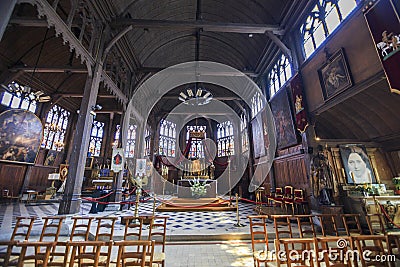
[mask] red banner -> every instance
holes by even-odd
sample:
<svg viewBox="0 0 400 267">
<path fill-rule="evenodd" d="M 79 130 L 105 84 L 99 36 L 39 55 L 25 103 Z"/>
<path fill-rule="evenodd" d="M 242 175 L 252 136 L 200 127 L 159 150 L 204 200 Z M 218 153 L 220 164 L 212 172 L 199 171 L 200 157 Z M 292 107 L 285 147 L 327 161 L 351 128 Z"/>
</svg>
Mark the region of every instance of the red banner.
<svg viewBox="0 0 400 267">
<path fill-rule="evenodd" d="M 300 132 L 304 132 L 306 128 L 308 125 L 307 113 L 305 107 L 305 102 L 303 90 L 303 86 L 301 78 L 299 73 L 296 73 L 294 77 L 291 79 L 290 84 L 290 88 L 291 90 L 293 103 L 294 107 L 296 124 L 297 128 Z"/>
<path fill-rule="evenodd" d="M 368 25 L 372 38 L 374 42 L 389 84 L 391 91 L 400 94 L 400 22 L 399 15 L 392 0 L 379 0 L 377 1 L 371 1 L 364 9 L 364 15 Z"/>
</svg>

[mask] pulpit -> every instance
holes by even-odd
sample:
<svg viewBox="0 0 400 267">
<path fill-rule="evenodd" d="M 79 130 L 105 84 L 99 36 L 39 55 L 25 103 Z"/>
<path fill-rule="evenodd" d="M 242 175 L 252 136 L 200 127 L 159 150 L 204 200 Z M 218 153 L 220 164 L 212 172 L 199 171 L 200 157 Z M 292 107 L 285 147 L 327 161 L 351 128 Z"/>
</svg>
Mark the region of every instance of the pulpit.
<svg viewBox="0 0 400 267">
<path fill-rule="evenodd" d="M 193 183 L 194 179 L 180 179 L 182 180 L 178 180 L 178 190 L 177 194 L 179 198 L 193 198 L 192 193 L 190 187 L 191 187 L 191 183 Z M 196 179 L 196 181 L 198 181 L 203 184 L 204 183 L 210 185 L 207 189 L 206 195 L 202 196 L 205 198 L 216 198 L 217 192 L 217 183 L 215 180 L 207 179 Z"/>
</svg>

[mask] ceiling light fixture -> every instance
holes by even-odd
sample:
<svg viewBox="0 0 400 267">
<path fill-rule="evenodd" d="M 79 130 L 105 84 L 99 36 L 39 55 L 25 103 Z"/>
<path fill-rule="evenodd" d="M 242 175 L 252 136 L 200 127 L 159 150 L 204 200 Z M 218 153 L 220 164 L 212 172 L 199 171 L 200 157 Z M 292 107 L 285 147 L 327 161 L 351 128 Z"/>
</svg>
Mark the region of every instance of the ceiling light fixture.
<svg viewBox="0 0 400 267">
<path fill-rule="evenodd" d="M 195 87 L 190 87 L 180 92 L 178 98 L 181 101 L 185 104 L 190 105 L 205 105 L 209 103 L 213 98 L 213 94 L 203 87 L 198 87 L 197 84 L 193 86 Z"/>
<path fill-rule="evenodd" d="M 1 83 L 1 87 L 6 91 L 22 99 L 34 100 L 41 103 L 43 102 L 47 102 L 51 100 L 51 96 L 45 96 L 43 91 L 41 91 L 31 92 L 31 87 L 29 86 L 23 86 L 13 81 L 9 84 L 7 86 Z"/>
</svg>

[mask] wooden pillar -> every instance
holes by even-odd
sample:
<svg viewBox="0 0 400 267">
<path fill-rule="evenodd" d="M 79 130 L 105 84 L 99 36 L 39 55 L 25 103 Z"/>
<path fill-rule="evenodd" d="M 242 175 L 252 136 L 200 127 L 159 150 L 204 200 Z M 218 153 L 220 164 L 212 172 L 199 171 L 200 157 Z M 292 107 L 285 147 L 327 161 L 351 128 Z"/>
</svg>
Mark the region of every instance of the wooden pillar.
<svg viewBox="0 0 400 267">
<path fill-rule="evenodd" d="M 123 170 L 116 174 L 115 179 L 113 183 L 113 188 L 115 191 L 115 200 L 113 201 L 117 202 L 122 201 L 122 193 L 123 175 L 124 171 Z M 123 113 L 122 117 L 121 115 L 120 126 L 120 136 L 119 140 L 118 147 L 126 148 L 126 137 L 125 140 L 122 140 L 122 135 L 125 135 L 125 133 L 123 133 L 123 129 L 127 129 L 124 126 L 124 122 L 125 118 L 123 117 L 127 116 L 127 113 Z M 110 115 L 110 125 L 111 123 L 112 118 Z M 125 158 L 125 162 L 124 165 L 126 163 L 126 159 Z"/>
<path fill-rule="evenodd" d="M 1 0 L 0 3 L 0 40 L 1 42 L 2 38 L 7 26 L 10 19 L 13 11 L 16 4 L 17 0 Z"/>
<path fill-rule="evenodd" d="M 59 207 L 58 214 L 69 214 L 78 213 L 80 209 L 80 198 L 87 154 L 93 120 L 93 115 L 91 114 L 92 108 L 96 103 L 98 92 L 103 66 L 98 61 L 93 71 L 94 72 L 88 75 L 80 108 L 80 111 L 74 136 L 71 155 L 69 164 L 69 168 L 64 195 Z"/>
</svg>

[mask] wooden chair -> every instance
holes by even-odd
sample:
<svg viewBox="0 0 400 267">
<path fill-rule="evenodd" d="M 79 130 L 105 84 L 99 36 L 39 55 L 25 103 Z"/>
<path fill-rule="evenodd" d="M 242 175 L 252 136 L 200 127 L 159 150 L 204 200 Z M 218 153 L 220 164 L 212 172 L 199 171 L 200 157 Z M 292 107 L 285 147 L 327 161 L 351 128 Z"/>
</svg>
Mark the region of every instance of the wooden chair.
<svg viewBox="0 0 400 267">
<path fill-rule="evenodd" d="M 304 194 L 304 190 L 302 189 L 294 189 L 294 193 L 293 191 L 294 196 L 294 200 L 293 200 L 295 211 L 298 214 L 307 214 L 309 213 L 308 208 L 308 202 L 305 197 Z"/>
<path fill-rule="evenodd" d="M 358 251 L 360 256 L 361 266 L 365 267 L 366 266 L 384 266 L 389 267 L 389 262 L 387 261 L 381 262 L 377 261 L 373 261 L 378 254 L 380 258 L 385 257 L 389 257 L 384 247 L 383 242 L 387 242 L 387 237 L 382 235 L 362 235 L 358 236 L 351 236 L 352 241 L 355 245 L 355 247 Z M 361 255 L 367 255 L 370 261 Z"/>
<path fill-rule="evenodd" d="M 259 267 L 263 262 L 266 267 L 268 262 L 272 262 L 276 260 L 273 254 L 270 249 L 269 244 L 267 228 L 267 222 L 268 216 L 257 215 L 255 216 L 248 216 L 250 224 L 250 229 L 252 245 L 253 258 L 255 267 Z"/>
<path fill-rule="evenodd" d="M 314 216 L 312 215 L 298 215 L 294 216 L 296 217 L 299 233 L 300 238 L 311 237 L 316 237 L 316 233 L 313 220 Z"/>
<path fill-rule="evenodd" d="M 165 267 L 165 253 L 166 235 L 167 221 L 169 217 L 167 216 L 156 216 L 151 220 L 148 239 L 149 241 L 154 240 L 155 242 L 154 246 L 154 250 L 153 263 L 158 265 L 159 266 Z"/>
<path fill-rule="evenodd" d="M 69 262 L 69 267 L 80 266 L 84 263 L 85 266 L 90 266 L 97 267 L 99 266 L 99 262 L 101 250 L 102 247 L 105 246 L 105 242 L 101 241 L 68 241 L 68 245 L 71 249 L 72 247 Z M 91 247 L 91 250 L 87 249 L 87 247 Z"/>
<path fill-rule="evenodd" d="M 100 217 L 95 219 L 98 221 L 98 222 L 96 230 L 95 241 L 104 241 L 107 246 L 107 251 L 101 251 L 100 253 L 100 257 L 101 257 L 98 264 L 101 266 L 105 266 L 108 267 L 110 263 L 110 257 L 112 250 L 113 239 L 114 229 L 115 223 L 117 219 L 116 217 Z"/>
<path fill-rule="evenodd" d="M 341 216 L 346 233 L 347 236 L 357 235 L 361 235 L 363 234 L 360 222 L 360 214 L 342 214 Z"/>
<path fill-rule="evenodd" d="M 280 241 L 282 238 L 291 239 L 293 238 L 293 235 L 291 223 L 290 219 L 294 217 L 290 215 L 273 215 L 271 216 L 274 222 L 275 234 L 275 241 L 274 239 L 275 247 L 275 251 L 283 251 L 284 249 L 281 244 Z M 284 263 L 278 259 L 280 258 L 277 258 L 277 266 L 280 266 L 281 263 Z"/>
<path fill-rule="evenodd" d="M 145 217 L 126 216 L 125 218 L 124 216 L 125 223 L 124 236 L 124 240 L 142 240 L 142 234 L 144 223 L 146 219 Z"/>
<path fill-rule="evenodd" d="M 124 266 L 142 266 L 140 267 L 151 266 L 153 265 L 153 261 L 154 249 L 155 241 L 133 240 L 128 241 L 124 240 L 125 241 L 115 241 L 114 245 L 118 247 L 117 261 L 116 264 L 117 267 Z M 133 250 L 129 250 L 130 247 Z"/>
<path fill-rule="evenodd" d="M 16 223 L 10 239 L 11 241 L 18 240 L 28 240 L 30 236 L 30 235 L 33 225 L 34 222 L 37 217 L 26 217 L 18 216 L 20 217 L 16 217 Z"/>
<path fill-rule="evenodd" d="M 322 234 L 322 236 L 329 236 L 327 235 L 339 236 L 339 234 L 337 224 L 335 217 L 338 215 L 336 214 L 319 214 L 317 215 L 316 215 L 320 222 Z"/>
<path fill-rule="evenodd" d="M 275 192 L 272 198 L 269 199 L 274 206 L 280 206 L 282 209 L 283 205 L 283 189 L 279 187 L 275 189 Z"/>
<path fill-rule="evenodd" d="M 13 248 L 16 246 L 17 242 L 18 241 L 0 241 L 0 266 L 4 266 L 5 267 L 9 266 L 9 264 Z"/>
<path fill-rule="evenodd" d="M 292 216 L 294 213 L 294 202 L 293 187 L 291 186 L 285 186 L 284 189 L 283 202 L 287 213 L 288 211 L 288 210 L 289 205 L 291 209 L 290 209 Z"/>
<path fill-rule="evenodd" d="M 315 242 L 315 238 L 290 238 L 288 239 L 284 238 L 279 240 L 280 244 L 283 244 L 284 248 L 285 254 L 279 253 L 277 261 L 279 262 L 286 263 L 288 267 L 295 266 L 314 266 L 314 258 L 313 254 Z"/>
<path fill-rule="evenodd" d="M 346 258 L 349 253 L 346 252 L 352 250 L 352 243 L 350 237 L 340 237 L 332 236 L 330 237 L 317 237 L 315 247 L 315 253 L 317 261 L 317 266 L 336 267 L 352 267 L 352 258 Z M 322 262 L 325 265 L 321 265 Z"/>
<path fill-rule="evenodd" d="M 368 214 L 366 215 L 366 219 L 368 226 L 369 231 L 371 235 L 378 234 L 384 235 L 386 232 L 385 222 L 383 217 L 382 214 L 377 213 L 375 214 Z"/>
<path fill-rule="evenodd" d="M 49 259 L 51 251 L 55 247 L 56 243 L 57 242 L 46 242 L 36 241 L 32 242 L 28 241 L 23 241 L 25 242 L 19 242 L 15 245 L 18 247 L 21 247 L 21 252 L 18 259 L 18 263 L 17 266 L 20 267 L 30 263 L 34 264 L 34 266 L 39 266 L 44 267 L 48 266 Z M 34 254 L 33 258 L 31 255 L 26 255 L 29 248 L 32 248 L 34 253 Z M 41 249 L 44 248 L 44 251 Z M 25 261 L 29 261 L 28 263 Z"/>
</svg>

